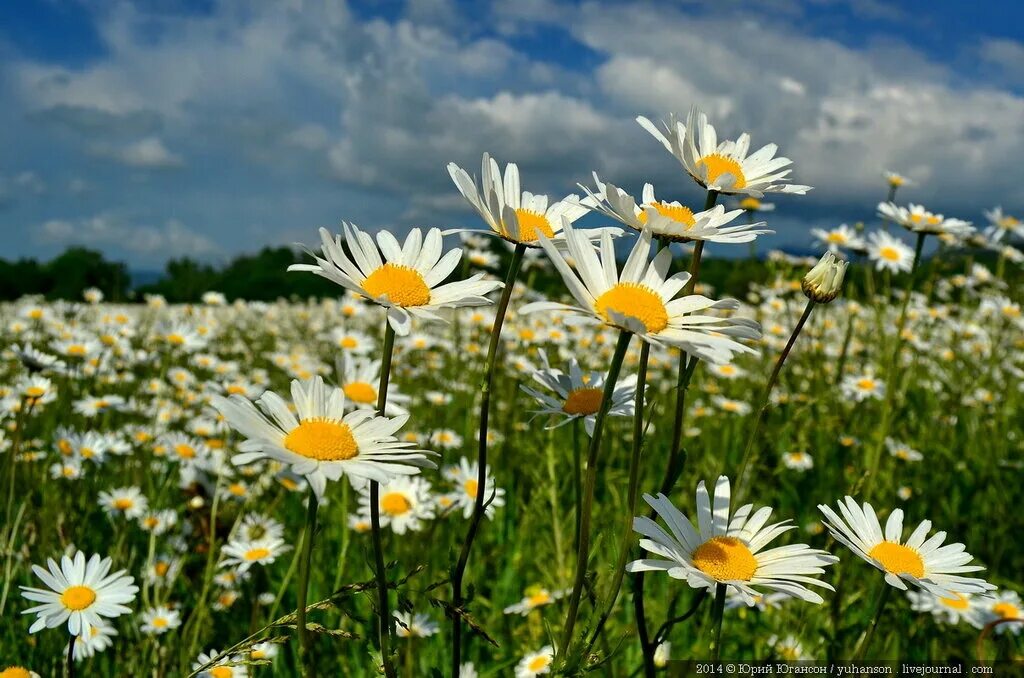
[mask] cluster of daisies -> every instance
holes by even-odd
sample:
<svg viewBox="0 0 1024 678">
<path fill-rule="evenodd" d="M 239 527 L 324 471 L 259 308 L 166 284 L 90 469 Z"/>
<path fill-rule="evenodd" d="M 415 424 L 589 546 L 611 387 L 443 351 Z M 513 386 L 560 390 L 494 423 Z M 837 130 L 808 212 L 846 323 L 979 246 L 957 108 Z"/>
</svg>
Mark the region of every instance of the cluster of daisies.
<svg viewBox="0 0 1024 678">
<path fill-rule="evenodd" d="M 34 585 L 21 586 L 32 633 L 65 626 L 75 661 L 102 653 L 129 634 L 164 649 L 188 642 L 213 642 L 197 611 L 209 603 L 214 619 L 245 637 L 231 616 L 242 604 L 271 621 L 300 552 L 297 533 L 275 513 L 287 499 L 328 506 L 345 491 L 345 517 L 319 526 L 353 537 L 381 529 L 422 549 L 459 544 L 467 521 L 515 508 L 518 445 L 570 431 L 577 446 L 601 436 L 600 421 L 635 419 L 638 402 L 676 398 L 681 355 L 702 363 L 685 404 L 685 437 L 697 452 L 713 454 L 707 433 L 733 432 L 757 412 L 753 394 L 770 357 L 784 350 L 807 300 L 835 300 L 849 259 L 890 273 L 911 272 L 917 256 L 895 228 L 941 247 L 994 250 L 1001 264 L 1024 262 L 1013 242 L 1024 235 L 1020 221 L 995 208 L 981 233 L 966 222 L 893 201 L 907 179 L 889 172 L 890 196 L 876 211 L 883 227 L 869 234 L 845 225 L 812 233 L 827 253 L 821 260 L 771 253 L 769 282 L 752 287 L 744 302 L 721 297 L 674 261 L 681 249 L 699 261 L 704 245 L 732 247 L 772 233 L 758 216 L 771 210 L 766 193 L 804 195 L 811 187 L 790 183 L 791 164 L 772 143 L 751 153 L 749 135 L 722 141 L 705 115 L 694 109 L 685 119 L 637 120 L 707 194 L 703 208 L 668 199 L 648 183 L 635 195 L 597 174 L 576 193 L 557 200 L 522 189 L 518 167 L 484 155 L 478 178 L 453 163 L 447 168 L 456 188 L 482 220 L 488 233 L 414 229 L 403 239 L 342 222 L 339 234 L 321 228 L 319 248 L 291 269 L 337 283 L 339 298 L 304 302 L 246 303 L 208 292 L 200 305 L 174 305 L 155 295 L 136 305 L 105 305 L 100 290 L 88 290 L 83 304 L 26 299 L 0 307 L 4 347 L 0 400 L 2 487 L 31 480 L 102 516 L 102 536 L 114 536 L 106 558 L 79 550 L 68 535 L 44 537 L 46 566 L 33 565 Z M 842 415 L 832 449 L 814 449 L 808 436 L 795 435 L 773 444 L 779 472 L 812 479 L 838 455 L 855 460 L 875 441 L 889 453 L 897 499 L 908 503 L 918 490 L 909 464 L 938 454 L 920 422 L 898 420 L 878 438 L 872 424 L 908 388 L 941 404 L 940 424 L 955 425 L 955 412 L 986 413 L 998 407 L 1001 388 L 1024 384 L 1019 335 L 1024 319 L 1000 272 L 976 264 L 889 304 L 841 300 L 805 329 L 801 359 L 787 365 L 789 377 L 771 392 L 770 406 L 798 416 L 823 401 Z M 666 494 L 643 494 L 651 513 L 636 517 L 629 573 L 660 572 L 698 591 L 725 592 L 724 609 L 769 611 L 797 601 L 821 604 L 837 555 L 802 543 L 772 544 L 798 526 L 748 502 L 732 510 L 732 483 L 722 475 L 711 488 L 698 484 L 693 521 Z M 924 521 L 906 536 L 902 508 L 892 508 L 883 527 L 872 505 L 846 497 L 804 528 L 833 538 L 882 573 L 885 585 L 906 591 L 912 608 L 940 621 L 1019 634 L 1022 611 L 1019 595 L 969 575 L 981 569 L 963 547 Z M 541 583 L 492 604 L 510 622 L 551 623 L 580 590 L 547 563 L 535 563 Z M 209 650 L 188 657 L 193 672 L 216 678 L 248 675 L 244 663 L 274 661 L 281 645 L 263 640 L 237 653 Z M 472 418 L 488 343 L 499 325 L 499 388 L 490 429 Z M 530 633 L 511 664 L 517 677 L 551 674 L 562 652 Z M 396 636 L 411 641 L 440 635 L 439 615 L 402 610 L 391 613 Z M 777 657 L 808 658 L 811 645 L 795 635 L 772 635 L 765 644 Z M 569 294 L 545 298 L 522 279 L 554 274 Z M 987 367 L 970 388 L 954 389 L 966 360 Z M 908 385 L 892 377 L 891 356 L 898 365 L 915 365 L 922 375 Z M 7 505 L 2 541 L 14 543 L 21 515 Z M 672 642 L 661 636 L 652 650 L 658 668 L 672 657 Z M 495 276 L 510 257 L 519 273 L 506 288 Z M 63 531 L 84 531 L 89 515 L 69 515 Z M 483 468 L 474 455 L 479 444 L 498 451 Z M 607 223 L 598 229 L 581 226 L 588 213 Z M 876 339 L 899 334 L 896 353 Z M 622 375 L 608 373 L 621 345 Z M 121 615 L 133 615 L 132 629 L 115 625 Z M 649 372 L 642 383 L 634 370 L 643 360 Z M 460 675 L 476 676 L 474 664 L 463 663 Z M 498 292 L 507 293 L 507 309 L 494 304 Z M 11 666 L 0 675 L 35 675 Z M 5 553 L 7 572 L 22 563 Z M 811 266 L 803 282 L 792 274 Z"/>
</svg>

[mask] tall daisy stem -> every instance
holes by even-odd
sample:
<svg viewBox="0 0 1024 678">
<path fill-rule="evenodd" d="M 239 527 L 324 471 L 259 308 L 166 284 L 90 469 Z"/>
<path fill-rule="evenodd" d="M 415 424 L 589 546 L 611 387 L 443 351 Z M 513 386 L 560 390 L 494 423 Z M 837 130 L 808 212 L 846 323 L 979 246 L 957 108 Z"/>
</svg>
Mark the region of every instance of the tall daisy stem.
<svg viewBox="0 0 1024 678">
<path fill-rule="evenodd" d="M 391 654 L 391 639 L 393 632 L 393 623 L 390 611 L 387 577 L 383 553 L 380 520 L 379 482 L 370 481 L 370 507 L 371 529 L 374 557 L 375 577 L 377 586 L 379 621 L 378 632 L 380 649 L 384 671 L 387 678 L 393 678 L 397 675 Z M 386 405 L 395 338 L 395 331 L 390 324 L 386 321 L 378 395 L 377 410 L 379 416 L 383 416 Z"/>
<path fill-rule="evenodd" d="M 67 678 L 75 678 L 75 671 L 74 652 L 77 636 L 71 635 L 69 640 L 66 658 L 66 670 Z"/>
<path fill-rule="evenodd" d="M 474 502 L 473 511 L 457 563 L 452 573 L 452 654 L 451 675 L 455 678 L 460 676 L 462 629 L 463 581 L 473 543 L 485 513 L 485 493 L 487 474 L 487 458 L 489 411 L 501 331 L 527 246 L 518 242 L 513 252 L 491 332 L 484 375 L 481 386 L 480 420 L 477 463 L 478 467 L 477 490 Z"/>
<path fill-rule="evenodd" d="M 633 516 L 635 516 L 639 483 L 640 462 L 643 443 L 644 425 L 644 406 L 645 390 L 650 347 L 649 343 L 643 341 L 639 359 L 636 388 L 632 447 L 630 463 L 626 519 L 621 540 L 618 557 L 613 574 L 614 578 L 608 594 L 606 604 L 592 633 L 588 648 L 592 647 L 611 614 L 618 595 L 625 572 L 626 562 L 631 552 Z"/>
<path fill-rule="evenodd" d="M 303 544 L 302 556 L 299 565 L 297 603 L 297 629 L 299 640 L 299 654 L 304 678 L 315 678 L 316 672 L 316 665 L 312 655 L 312 640 L 307 627 L 307 599 L 312 549 L 317 520 L 318 501 L 315 493 L 310 491 L 307 501 L 307 516 Z"/>
<path fill-rule="evenodd" d="M 717 583 L 714 602 L 712 610 L 712 636 L 709 645 L 709 658 L 711 662 L 716 662 L 719 660 L 721 651 L 721 637 L 727 586 L 721 583 Z"/>
<path fill-rule="evenodd" d="M 877 598 L 874 612 L 868 626 L 864 631 L 861 637 L 854 655 L 854 661 L 863 661 L 871 642 L 876 628 L 882 615 L 889 596 L 891 586 L 883 581 L 881 585 L 881 590 Z"/>
<path fill-rule="evenodd" d="M 753 427 L 747 441 L 737 477 L 737 486 L 736 493 L 737 497 L 742 497 L 741 491 L 745 489 L 747 474 L 757 456 L 757 442 L 769 408 L 771 394 L 777 382 L 783 366 L 812 311 L 816 304 L 813 299 L 808 299 L 806 306 L 785 347 L 776 362 L 765 388 Z"/>
<path fill-rule="evenodd" d="M 569 651 L 584 586 L 588 562 L 590 539 L 590 526 L 597 471 L 597 463 L 605 420 L 612 403 L 614 390 L 632 334 L 621 329 L 606 379 L 601 404 L 596 416 L 593 432 L 589 446 L 581 509 L 580 532 L 575 577 L 568 605 L 568 610 L 558 650 L 564 657 Z"/>
</svg>

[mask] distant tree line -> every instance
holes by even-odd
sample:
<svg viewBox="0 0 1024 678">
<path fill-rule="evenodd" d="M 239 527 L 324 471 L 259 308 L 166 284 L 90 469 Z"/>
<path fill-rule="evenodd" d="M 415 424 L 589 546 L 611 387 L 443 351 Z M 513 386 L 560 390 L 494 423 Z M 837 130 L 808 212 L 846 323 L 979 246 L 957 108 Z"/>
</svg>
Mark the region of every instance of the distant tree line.
<svg viewBox="0 0 1024 678">
<path fill-rule="evenodd" d="M 25 258 L 12 261 L 0 259 L 0 300 L 8 301 L 27 295 L 40 295 L 48 299 L 82 300 L 83 290 L 94 288 L 101 290 L 107 301 L 120 302 L 142 301 L 147 294 L 160 294 L 173 303 L 199 301 L 203 293 L 209 291 L 221 292 L 230 300 L 240 299 L 270 301 L 282 298 L 302 299 L 337 296 L 342 292 L 338 286 L 316 275 L 286 272 L 289 265 L 309 260 L 308 256 L 286 247 L 267 247 L 254 254 L 242 255 L 219 267 L 198 262 L 187 257 L 169 260 L 162 276 L 155 282 L 133 287 L 130 273 L 125 263 L 107 260 L 101 252 L 73 246 L 47 263 Z M 771 264 L 762 260 L 707 258 L 702 263 L 700 280 L 714 287 L 717 295 L 742 298 L 751 285 L 766 282 L 771 274 Z M 558 276 L 549 272 L 531 278 L 532 287 L 545 294 L 556 295 L 564 293 L 564 286 Z M 962 271 L 964 266 L 964 252 L 938 260 L 942 275 Z M 500 276 L 507 264 L 508 251 L 496 239 L 492 247 L 502 260 L 493 273 Z M 971 260 L 986 264 L 992 271 L 996 257 L 990 252 L 976 254 Z M 1009 266 L 1007 279 L 1011 284 L 1019 282 L 1021 275 L 1018 266 Z M 862 284 L 861 276 L 848 278 L 847 286 Z M 676 268 L 686 263 L 677 259 Z"/>
</svg>

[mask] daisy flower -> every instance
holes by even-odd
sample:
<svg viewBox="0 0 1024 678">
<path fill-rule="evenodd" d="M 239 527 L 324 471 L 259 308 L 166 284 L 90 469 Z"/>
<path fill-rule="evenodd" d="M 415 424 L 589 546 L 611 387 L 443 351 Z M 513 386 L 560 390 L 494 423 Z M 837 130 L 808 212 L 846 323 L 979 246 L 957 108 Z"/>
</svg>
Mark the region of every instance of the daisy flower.
<svg viewBox="0 0 1024 678">
<path fill-rule="evenodd" d="M 996 588 L 982 579 L 961 576 L 962 573 L 983 570 L 983 566 L 967 564 L 973 559 L 961 543 L 941 545 L 947 535 L 940 531 L 926 540 L 932 524 L 926 519 L 915 529 L 906 541 L 902 541 L 903 523 L 903 510 L 894 509 L 887 520 L 884 533 L 871 505 L 866 502 L 861 507 L 848 495 L 843 502 L 837 502 L 842 518 L 829 506 L 822 504 L 817 507 L 827 517 L 823 522 L 834 537 L 863 559 L 885 573 L 885 580 L 889 585 L 905 591 L 908 583 L 942 597 L 952 597 L 955 593 L 965 594 L 982 593 Z"/>
<path fill-rule="evenodd" d="M 393 616 L 399 622 L 396 626 L 395 632 L 398 637 L 406 638 L 415 637 L 428 637 L 436 634 L 440 629 L 439 625 L 435 622 L 431 620 L 429 616 L 423 613 L 412 614 L 407 612 L 394 611 Z"/>
<path fill-rule="evenodd" d="M 344 351 L 337 360 L 336 371 L 339 385 L 343 391 L 347 400 L 359 409 L 376 410 L 382 361 L 369 358 L 350 357 Z M 399 393 L 397 387 L 389 381 L 385 411 L 385 415 L 392 416 L 407 414 L 407 410 L 402 406 L 410 400 L 409 396 Z"/>
<path fill-rule="evenodd" d="M 232 567 L 241 572 L 246 572 L 254 564 L 265 565 L 273 563 L 277 557 L 292 548 L 281 539 L 273 537 L 265 537 L 257 540 L 231 539 L 222 549 L 222 553 L 225 558 L 221 563 L 221 567 Z"/>
<path fill-rule="evenodd" d="M 99 503 L 109 515 L 120 515 L 129 519 L 138 519 L 145 515 L 148 509 L 148 500 L 141 492 L 140 488 L 134 486 L 114 489 L 109 492 L 101 491 L 99 497 Z"/>
<path fill-rule="evenodd" d="M 78 636 L 75 640 L 73 655 L 74 661 L 80 661 L 102 652 L 113 644 L 113 639 L 118 633 L 112 625 L 100 622 L 101 624 L 90 628 Z"/>
<path fill-rule="evenodd" d="M 639 116 L 636 121 L 657 139 L 679 161 L 694 180 L 705 188 L 727 194 L 742 194 L 760 198 L 767 192 L 806 194 L 812 187 L 779 183 L 787 179 L 792 170 L 786 168 L 793 163 L 789 158 L 775 156 L 777 149 L 776 144 L 769 144 L 749 155 L 750 135 L 744 132 L 737 140 L 718 142 L 715 129 L 707 120 L 707 115 L 695 108 L 691 108 L 685 125 L 673 116 L 660 129 L 645 117 Z"/>
<path fill-rule="evenodd" d="M 920 461 L 924 458 L 922 454 L 907 444 L 890 437 L 886 437 L 884 443 L 889 453 L 894 457 L 904 461 L 915 462 Z"/>
<path fill-rule="evenodd" d="M 247 678 L 248 672 L 247 667 L 239 665 L 228 666 L 235 659 L 230 656 L 220 656 L 220 651 L 212 650 L 208 652 L 201 652 L 192 666 L 192 671 L 197 671 L 204 666 L 209 665 L 206 669 L 197 673 L 197 678 Z"/>
<path fill-rule="evenodd" d="M 0 678 L 41 678 L 40 674 L 20 666 L 13 665 L 15 666 L 7 666 L 0 671 Z"/>
<path fill-rule="evenodd" d="M 795 470 L 802 472 L 813 468 L 813 457 L 808 453 L 801 451 L 790 451 L 782 455 L 783 463 L 788 469 Z"/>
<path fill-rule="evenodd" d="M 953 625 L 963 622 L 980 629 L 984 626 L 986 599 L 957 593 L 949 597 L 941 597 L 924 590 L 911 590 L 906 593 L 912 609 L 919 612 L 929 612 L 940 622 Z"/>
<path fill-rule="evenodd" d="M 375 416 L 372 412 L 361 409 L 345 414 L 345 397 L 341 389 L 326 386 L 320 376 L 304 381 L 294 380 L 291 384 L 291 393 L 297 415 L 293 414 L 286 402 L 274 392 L 268 390 L 257 400 L 260 410 L 250 401 L 236 394 L 229 399 L 214 395 L 211 403 L 246 440 L 239 445 L 240 453 L 231 458 L 235 465 L 245 465 L 261 459 L 272 459 L 290 466 L 291 470 L 308 481 L 319 499 L 323 498 L 327 480 L 338 480 L 345 474 L 358 485 L 370 480 L 385 483 L 394 476 L 417 474 L 420 468 L 436 468 L 426 451 L 414 449 L 411 443 L 398 441 L 393 435 L 407 422 L 407 415 L 392 418 Z"/>
<path fill-rule="evenodd" d="M 984 211 L 984 215 L 988 220 L 990 225 L 984 230 L 984 235 L 990 242 L 997 243 L 1001 241 L 1005 236 L 1024 236 L 1024 223 L 1016 217 L 1004 213 L 1001 206 L 997 206 L 992 211 Z"/>
<path fill-rule="evenodd" d="M 891 202 L 878 203 L 877 209 L 880 217 L 890 220 L 912 232 L 940 235 L 946 234 L 961 238 L 966 237 L 973 233 L 975 229 L 970 223 L 959 219 L 946 219 L 943 215 L 930 212 L 921 205 L 911 203 L 908 207 L 899 206 Z"/>
<path fill-rule="evenodd" d="M 125 574 L 123 569 L 108 575 L 112 566 L 112 560 L 95 554 L 87 561 L 83 552 L 77 552 L 73 559 L 65 555 L 59 565 L 52 559 L 47 560 L 47 570 L 37 565 L 32 565 L 32 571 L 49 589 L 20 586 L 24 598 L 41 604 L 25 610 L 22 614 L 37 614 L 38 618 L 29 629 L 29 633 L 35 633 L 44 628 L 55 628 L 67 622 L 69 632 L 73 635 L 88 634 L 91 628 L 103 625 L 103 618 L 114 618 L 132 611 L 125 605 L 133 601 L 139 589 L 134 584 L 134 578 Z"/>
<path fill-rule="evenodd" d="M 311 252 L 316 264 L 291 264 L 288 271 L 308 271 L 325 278 L 386 308 L 388 321 L 397 334 L 404 336 L 409 333 L 413 317 L 428 320 L 440 320 L 437 311 L 443 308 L 487 305 L 493 303 L 485 295 L 502 286 L 501 282 L 485 280 L 481 272 L 465 280 L 441 284 L 457 268 L 462 255 L 462 249 L 454 249 L 442 255 L 442 232 L 435 228 L 429 229 L 425 237 L 420 229 L 412 229 L 403 245 L 388 231 L 379 231 L 376 245 L 370 235 L 343 221 L 344 240 L 352 257 L 346 253 L 340 235 L 333 238 L 326 229 L 320 229 L 323 257 Z"/>
<path fill-rule="evenodd" d="M 403 534 L 407 531 L 420 531 L 424 520 L 435 518 L 435 504 L 431 496 L 431 484 L 419 477 L 396 477 L 390 481 L 381 484 L 379 490 L 379 501 L 380 523 L 382 527 L 389 526 L 397 534 Z M 371 515 L 369 486 L 364 486 L 360 492 L 360 512 L 365 516 Z"/>
<path fill-rule="evenodd" d="M 904 186 L 910 186 L 914 185 L 914 182 L 899 173 L 887 170 L 883 172 L 883 176 L 890 188 L 898 188 Z"/>
<path fill-rule="evenodd" d="M 465 519 L 471 518 L 479 488 L 479 466 L 476 461 L 470 462 L 466 457 L 462 457 L 458 465 L 450 466 L 445 469 L 445 476 L 459 489 L 450 496 L 455 505 L 461 509 Z M 495 480 L 489 465 L 486 470 L 486 478 L 483 493 L 484 498 L 487 503 L 485 516 L 489 519 L 493 518 L 496 509 L 505 505 L 505 489 L 495 487 Z"/>
<path fill-rule="evenodd" d="M 742 416 L 748 415 L 751 410 L 751 405 L 745 402 L 732 399 L 721 396 L 713 396 L 712 401 L 715 405 L 725 412 Z"/>
<path fill-rule="evenodd" d="M 178 628 L 181 624 L 180 612 L 163 605 L 160 605 L 144 611 L 141 616 L 142 622 L 140 629 L 143 633 L 154 635 L 160 635 Z"/>
<path fill-rule="evenodd" d="M 1002 590 L 996 594 L 994 600 L 984 602 L 983 610 L 985 614 L 984 620 L 985 624 L 1004 619 L 1014 619 L 1019 621 L 999 624 L 995 628 L 996 633 L 1002 633 L 1009 632 L 1015 635 L 1019 635 L 1024 624 L 1020 620 L 1024 619 L 1024 606 L 1018 593 L 1011 590 Z"/>
<path fill-rule="evenodd" d="M 714 590 L 717 584 L 725 584 L 743 597 L 747 605 L 753 605 L 762 588 L 783 593 L 813 603 L 823 603 L 821 596 L 806 587 L 811 585 L 833 590 L 830 585 L 811 576 L 824 574 L 824 567 L 839 561 L 836 557 L 803 544 L 795 544 L 763 550 L 766 545 L 780 535 L 796 527 L 787 521 L 767 524 L 773 509 L 764 507 L 754 512 L 752 503 L 742 506 L 730 518 L 730 481 L 721 475 L 710 498 L 703 481 L 698 486 L 696 496 L 698 522 L 696 527 L 661 494 L 655 497 L 645 493 L 644 499 L 666 523 L 671 534 L 645 516 L 634 518 L 633 529 L 644 537 L 640 542 L 641 547 L 658 557 L 633 561 L 627 565 L 627 572 L 657 570 L 666 571 L 670 577 L 684 580 L 692 587 Z"/>
<path fill-rule="evenodd" d="M 535 676 L 551 673 L 551 667 L 554 657 L 554 651 L 552 646 L 548 645 L 543 647 L 539 651 L 526 654 L 515 667 L 515 678 L 531 678 Z"/>
<path fill-rule="evenodd" d="M 555 302 L 536 302 L 522 306 L 521 313 L 556 310 L 567 311 L 586 316 L 622 330 L 634 333 L 644 341 L 657 345 L 672 345 L 712 363 L 730 362 L 734 352 L 756 352 L 730 337 L 756 339 L 760 337 L 760 327 L 755 321 L 743 318 L 725 318 L 701 313 L 708 310 L 737 309 L 739 304 L 734 300 L 715 301 L 701 295 L 690 295 L 675 299 L 691 277 L 684 272 L 667 277 L 673 254 L 663 247 L 651 261 L 652 235 L 647 229 L 641 234 L 620 273 L 616 269 L 616 260 L 611 235 L 605 234 L 601 237 L 600 257 L 585 237 L 569 225 L 564 224 L 565 242 L 576 267 L 576 272 L 548 239 L 542 237 L 541 244 L 551 259 L 578 305 L 572 306 Z"/>
<path fill-rule="evenodd" d="M 649 228 L 655 236 L 676 242 L 683 242 L 699 240 L 723 243 L 743 243 L 752 241 L 759 235 L 775 233 L 774 231 L 761 228 L 766 222 L 726 226 L 744 212 L 743 208 L 726 212 L 724 205 L 717 205 L 707 210 L 695 213 L 689 208 L 678 202 L 657 201 L 653 186 L 649 183 L 644 185 L 641 204 L 623 190 L 609 183 L 602 183 L 595 172 L 596 193 L 581 185 L 588 194 L 590 209 L 639 231 Z"/>
<path fill-rule="evenodd" d="M 541 235 L 551 239 L 558 239 L 564 222 L 572 223 L 587 213 L 588 209 L 577 195 L 570 195 L 558 201 L 550 202 L 547 196 L 521 191 L 518 166 L 514 163 L 507 164 L 503 175 L 497 162 L 488 153 L 484 153 L 482 160 L 481 181 L 479 185 L 467 172 L 454 163 L 449 163 L 447 168 L 452 179 L 461 194 L 476 210 L 493 233 L 512 243 L 536 246 Z"/>
<path fill-rule="evenodd" d="M 592 436 L 598 411 L 603 397 L 605 373 L 595 371 L 583 372 L 574 356 L 569 359 L 568 374 L 550 366 L 546 352 L 538 353 L 543 366 L 532 373 L 532 378 L 548 392 L 540 391 L 526 385 L 519 386 L 523 391 L 538 401 L 542 409 L 534 410 L 535 416 L 552 415 L 563 419 L 548 428 L 555 428 L 582 418 L 588 435 Z M 636 384 L 636 375 L 622 376 L 615 386 L 609 411 L 610 416 L 633 416 Z"/>
<path fill-rule="evenodd" d="M 875 262 L 876 270 L 886 270 L 896 273 L 910 271 L 913 263 L 914 251 L 900 240 L 883 231 L 873 231 L 868 237 L 867 248 L 868 258 Z"/>
<path fill-rule="evenodd" d="M 825 247 L 833 253 L 837 253 L 842 249 L 847 249 L 858 251 L 865 249 L 865 240 L 853 229 L 846 224 L 842 224 L 834 228 L 828 230 L 817 228 L 811 229 L 811 234 L 815 237 L 817 244 Z"/>
<path fill-rule="evenodd" d="M 859 375 L 848 375 L 843 378 L 840 384 L 840 388 L 844 397 L 859 402 L 869 399 L 880 399 L 884 397 L 886 386 L 883 380 L 876 378 L 872 372 Z"/>
<path fill-rule="evenodd" d="M 531 587 L 526 590 L 523 598 L 517 603 L 504 608 L 504 614 L 518 614 L 526 617 L 530 612 L 544 606 L 551 604 L 566 595 L 570 591 L 566 590 L 561 590 L 551 591 L 545 588 L 539 587 Z"/>
</svg>

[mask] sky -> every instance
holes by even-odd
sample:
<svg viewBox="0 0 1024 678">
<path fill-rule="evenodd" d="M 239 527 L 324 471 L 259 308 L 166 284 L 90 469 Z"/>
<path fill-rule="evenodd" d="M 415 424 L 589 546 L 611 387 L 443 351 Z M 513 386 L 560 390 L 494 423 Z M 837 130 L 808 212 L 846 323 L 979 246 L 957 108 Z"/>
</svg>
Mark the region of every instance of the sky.
<svg viewBox="0 0 1024 678">
<path fill-rule="evenodd" d="M 367 229 L 479 225 L 444 169 L 451 160 L 477 175 L 482 152 L 519 165 L 524 189 L 558 198 L 591 181 L 591 172 L 635 192 L 650 181 L 660 196 L 698 205 L 702 194 L 658 143 L 635 123 L 637 114 L 659 119 L 700 106 L 723 138 L 750 131 L 754 147 L 771 142 L 794 161 L 792 181 L 816 187 L 806 196 L 778 196 L 768 221 L 778 233 L 761 241 L 761 248 L 806 248 L 809 228 L 870 219 L 886 191 L 881 172 L 898 170 L 915 181 L 899 197 L 981 225 L 982 210 L 1000 204 L 1012 213 L 1024 212 L 1024 3 L 851 0 L 759 0 L 755 2 L 616 1 L 298 0 L 24 0 L 0 3 L 0 232 L 4 256 L 49 258 L 70 245 L 87 245 L 125 262 L 134 270 L 157 270 L 170 258 L 187 256 L 215 263 L 266 245 L 317 242 L 316 228 L 351 221 Z"/>
</svg>

